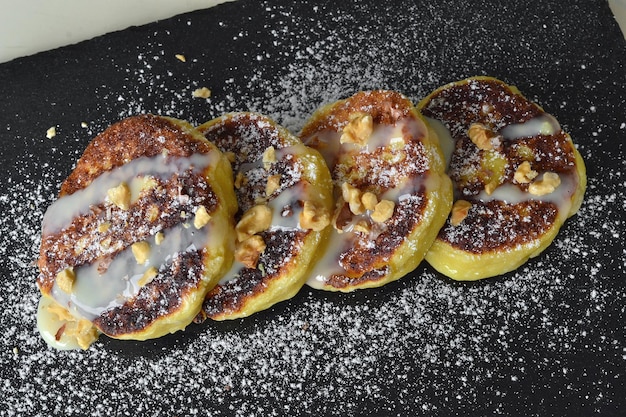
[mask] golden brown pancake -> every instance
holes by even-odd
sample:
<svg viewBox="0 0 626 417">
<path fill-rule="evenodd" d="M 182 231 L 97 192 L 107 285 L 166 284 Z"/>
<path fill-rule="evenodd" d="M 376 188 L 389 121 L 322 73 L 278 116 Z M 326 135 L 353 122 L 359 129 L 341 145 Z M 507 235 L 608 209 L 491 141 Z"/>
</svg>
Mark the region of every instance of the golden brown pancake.
<svg viewBox="0 0 626 417">
<path fill-rule="evenodd" d="M 216 320 L 233 319 L 247 316 L 294 296 L 304 284 L 321 242 L 325 239 L 332 209 L 332 185 L 328 169 L 319 153 L 303 145 L 297 138 L 265 116 L 253 113 L 232 113 L 206 123 L 198 128 L 203 135 L 230 156 L 235 176 L 236 193 L 240 209 L 237 217 L 235 262 L 219 283 L 207 296 L 203 306 L 203 315 Z"/>
<path fill-rule="evenodd" d="M 415 268 L 421 261 L 447 217 L 452 201 L 451 183 L 445 172 L 445 166 L 436 135 L 430 131 L 410 101 L 400 93 L 380 90 L 358 93 L 349 98 L 324 106 L 316 111 L 301 131 L 300 136 L 304 143 L 320 151 L 330 168 L 335 190 L 336 205 L 331 228 L 331 236 L 323 257 L 319 259 L 307 283 L 314 288 L 346 292 L 361 288 L 376 287 L 400 278 Z"/>
<path fill-rule="evenodd" d="M 516 88 L 490 77 L 475 77 L 442 86 L 420 102 L 418 108 L 439 130 L 442 141 L 447 137 L 449 152 L 448 172 L 454 184 L 455 203 L 449 218 L 426 257 L 427 261 L 437 270 L 456 280 L 475 280 L 502 274 L 515 269 L 532 257 L 537 256 L 552 242 L 564 221 L 579 210 L 586 186 L 585 166 L 569 135 L 562 130 L 557 121 L 539 106 L 524 97 Z"/>
<path fill-rule="evenodd" d="M 113 338 L 145 340 L 183 329 L 198 313 L 205 295 L 216 283 L 232 261 L 232 249 L 227 243 L 227 237 L 233 233 L 232 217 L 236 209 L 230 164 L 221 152 L 188 124 L 179 120 L 149 115 L 128 118 L 108 128 L 91 141 L 68 178 L 63 182 L 58 200 L 49 208 L 44 217 L 39 262 L 40 273 L 37 282 L 43 296 L 37 320 L 42 334 L 49 343 L 60 348 L 87 347 L 101 332 Z"/>
</svg>

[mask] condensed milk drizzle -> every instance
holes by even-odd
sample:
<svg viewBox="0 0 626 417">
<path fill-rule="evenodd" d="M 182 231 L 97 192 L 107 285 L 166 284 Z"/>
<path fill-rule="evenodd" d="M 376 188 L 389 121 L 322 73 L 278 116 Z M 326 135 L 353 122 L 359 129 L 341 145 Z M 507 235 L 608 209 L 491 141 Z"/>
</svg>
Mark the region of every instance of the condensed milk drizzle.
<svg viewBox="0 0 626 417">
<path fill-rule="evenodd" d="M 349 276 L 350 274 L 342 265 L 345 254 L 354 249 L 358 245 L 360 250 L 374 250 L 376 238 L 387 230 L 385 223 L 375 223 L 369 219 L 370 211 L 365 211 L 362 215 L 353 215 L 349 221 L 338 230 L 334 226 L 323 255 L 314 265 L 306 284 L 313 288 L 323 289 L 334 276 Z M 320 151 L 331 170 L 337 162 L 337 156 L 346 153 L 373 153 L 377 148 L 398 149 L 403 149 L 416 139 L 422 137 L 427 129 L 420 120 L 410 117 L 398 120 L 394 125 L 375 124 L 372 134 L 364 146 L 350 143 L 341 144 L 339 139 L 342 133 L 331 129 L 319 132 L 303 140 L 306 145 L 315 142 L 314 147 Z M 379 200 L 387 200 L 392 201 L 397 205 L 408 199 L 414 198 L 425 190 L 429 191 L 440 184 L 430 180 L 431 176 L 427 173 L 416 177 L 396 178 L 394 186 L 385 190 L 382 194 L 378 196 Z M 360 221 L 366 221 L 371 225 L 368 232 L 359 231 L 357 227 Z M 335 185 L 344 180 L 335 178 Z M 372 182 L 376 182 L 375 177 Z"/>
<path fill-rule="evenodd" d="M 215 152 L 203 153 L 197 153 L 187 157 L 169 157 L 162 155 L 151 157 L 140 157 L 110 171 L 103 173 L 88 186 L 70 195 L 63 196 L 50 206 L 44 216 L 42 228 L 44 235 L 54 234 L 71 224 L 73 218 L 87 214 L 94 205 L 104 202 L 107 194 L 107 190 L 118 185 L 123 182 L 129 182 L 136 177 L 149 175 L 166 178 L 174 174 L 191 169 L 196 173 L 217 162 L 219 156 Z"/>
<path fill-rule="evenodd" d="M 160 244 L 156 244 L 154 236 L 146 240 L 150 246 L 150 255 L 144 264 L 138 264 L 130 247 L 122 251 L 113 259 L 104 273 L 99 272 L 97 263 L 80 266 L 74 270 L 76 277 L 72 292 L 69 294 L 60 289 L 55 282 L 51 292 L 52 297 L 60 304 L 68 309 L 72 315 L 92 321 L 105 311 L 123 305 L 125 301 L 137 295 L 141 289 L 140 280 L 149 268 L 153 267 L 159 270 L 181 254 L 189 252 L 194 252 L 205 246 L 212 232 L 210 224 L 198 230 L 193 225 L 185 224 L 180 224 L 164 231 L 164 237 Z"/>
<path fill-rule="evenodd" d="M 266 205 L 271 209 L 272 215 L 271 225 L 268 231 L 273 232 L 281 231 L 286 232 L 304 230 L 301 226 L 299 221 L 304 201 L 316 201 L 320 199 L 321 192 L 315 187 L 310 184 L 306 184 L 300 181 L 301 176 L 301 172 L 293 171 L 291 181 L 297 181 L 293 185 L 285 188 L 277 194 L 273 195 L 266 200 Z M 277 161 L 292 157 L 297 158 L 298 154 L 306 154 L 307 150 L 304 144 L 298 144 L 275 149 L 275 153 Z M 238 278 L 241 270 L 246 267 L 235 259 L 231 268 L 221 279 L 218 285 L 224 285 Z M 245 162 L 239 165 L 239 172 L 245 174 L 253 171 L 264 170 L 262 158 L 252 162 Z"/>
<path fill-rule="evenodd" d="M 477 200 L 482 202 L 501 201 L 507 204 L 517 204 L 530 201 L 540 201 L 554 203 L 558 208 L 560 216 L 567 216 L 572 205 L 571 196 L 576 192 L 577 180 L 571 173 L 566 175 L 560 175 L 561 182 L 554 192 L 540 196 L 536 196 L 523 190 L 517 185 L 510 183 L 500 185 L 490 194 L 483 190 L 476 196 Z M 524 122 L 507 125 L 498 132 L 504 140 L 513 141 L 542 135 L 547 136 L 555 135 L 561 131 L 561 126 L 554 116 L 547 113 L 543 113 Z M 440 121 L 432 118 L 424 117 L 440 139 L 440 144 L 445 156 L 448 166 L 455 148 L 455 140 L 452 136 L 449 129 Z M 539 171 L 537 178 L 541 178 L 544 173 Z"/>
<path fill-rule="evenodd" d="M 185 253 L 195 252 L 204 248 L 208 251 L 219 251 L 218 245 L 223 243 L 222 237 L 227 233 L 226 224 L 218 219 L 212 219 L 200 228 L 195 227 L 192 215 L 175 226 L 161 230 L 158 242 L 156 236 L 152 236 L 145 240 L 151 249 L 144 262 L 139 264 L 130 246 L 118 253 L 103 272 L 98 262 L 84 265 L 74 268 L 75 280 L 70 293 L 63 291 L 55 281 L 49 296 L 42 297 L 38 311 L 37 324 L 40 332 L 48 343 L 60 349 L 73 349 L 77 347 L 75 339 L 61 335 L 61 339 L 57 340 L 53 337 L 63 323 L 49 308 L 50 304 L 55 302 L 68 310 L 70 314 L 77 318 L 92 321 L 105 311 L 122 305 L 129 299 L 138 295 L 145 283 L 140 281 L 150 269 L 158 273 L 162 271 L 177 257 Z M 73 217 L 88 213 L 93 206 L 104 202 L 108 189 L 124 182 L 131 184 L 137 178 L 142 176 L 167 177 L 185 170 L 199 172 L 217 163 L 220 156 L 216 151 L 203 154 L 197 153 L 187 157 L 168 157 L 164 155 L 152 157 L 141 157 L 111 171 L 102 174 L 84 189 L 59 199 L 49 208 L 44 217 L 44 234 L 54 233 L 70 224 Z"/>
</svg>

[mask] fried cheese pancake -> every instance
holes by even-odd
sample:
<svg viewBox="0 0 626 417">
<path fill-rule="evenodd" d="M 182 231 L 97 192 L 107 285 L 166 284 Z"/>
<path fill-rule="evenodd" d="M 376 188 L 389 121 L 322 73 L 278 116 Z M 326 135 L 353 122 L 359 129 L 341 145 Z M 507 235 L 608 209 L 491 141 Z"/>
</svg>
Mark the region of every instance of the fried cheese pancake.
<svg viewBox="0 0 626 417">
<path fill-rule="evenodd" d="M 304 143 L 320 151 L 327 163 L 334 183 L 336 205 L 331 227 L 331 236 L 322 258 L 318 260 L 307 284 L 313 288 L 346 292 L 361 288 L 378 287 L 400 278 L 417 267 L 445 221 L 452 203 L 452 190 L 436 135 L 430 131 L 413 105 L 406 97 L 397 92 L 378 90 L 358 93 L 349 98 L 322 107 L 316 111 L 302 129 L 300 136 Z"/>
<path fill-rule="evenodd" d="M 230 157 L 235 177 L 236 194 L 239 205 L 235 237 L 236 241 L 235 263 L 205 299 L 200 320 L 206 317 L 221 320 L 245 317 L 292 297 L 300 290 L 308 276 L 309 269 L 317 254 L 320 244 L 328 234 L 327 228 L 332 211 L 332 185 L 328 169 L 318 152 L 303 145 L 300 140 L 265 116 L 253 113 L 232 113 L 198 126 L 198 131 Z"/>
<path fill-rule="evenodd" d="M 454 184 L 455 203 L 449 218 L 425 259 L 437 270 L 455 280 L 475 280 L 499 275 L 515 269 L 550 245 L 565 220 L 577 212 L 581 204 L 586 186 L 586 172 L 584 162 L 568 134 L 563 131 L 555 118 L 545 112 L 541 107 L 527 99 L 515 88 L 491 77 L 475 77 L 446 85 L 436 90 L 418 104 L 418 109 L 439 129 L 441 141 L 446 138 L 450 150 L 448 172 Z"/>
<path fill-rule="evenodd" d="M 45 341 L 58 348 L 87 348 L 101 332 L 113 338 L 143 340 L 158 337 L 185 328 L 198 313 L 205 296 L 230 266 L 233 254 L 226 238 L 233 233 L 233 218 L 236 208 L 230 164 L 223 154 L 187 123 L 174 119 L 150 115 L 130 117 L 114 124 L 92 140 L 68 177 L 62 184 L 58 198 L 45 213 L 42 228 L 42 240 L 38 264 L 40 272 L 37 282 L 43 296 L 38 313 L 38 325 Z"/>
</svg>

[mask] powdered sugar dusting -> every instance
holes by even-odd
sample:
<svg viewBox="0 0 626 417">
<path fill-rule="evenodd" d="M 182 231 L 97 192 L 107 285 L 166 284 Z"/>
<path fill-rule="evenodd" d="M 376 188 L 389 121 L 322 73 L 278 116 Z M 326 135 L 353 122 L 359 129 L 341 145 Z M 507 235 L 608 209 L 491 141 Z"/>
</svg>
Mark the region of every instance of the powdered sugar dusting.
<svg viewBox="0 0 626 417">
<path fill-rule="evenodd" d="M 101 415 L 277 416 L 282 415 L 536 415 L 591 414 L 615 415 L 624 410 L 626 347 L 624 332 L 626 290 L 623 278 L 626 259 L 623 216 L 626 156 L 618 135 L 624 136 L 624 76 L 603 74 L 603 56 L 581 55 L 579 45 L 588 37 L 609 42 L 581 25 L 597 26 L 598 4 L 590 11 L 586 2 L 541 2 L 524 29 L 502 27 L 518 41 L 477 36 L 497 11 L 494 5 L 470 7 L 463 1 L 397 6 L 397 10 L 383 2 L 364 3 L 359 11 L 333 3 L 303 4 L 298 11 L 290 1 L 259 3 L 244 0 L 218 8 L 223 14 L 191 14 L 178 19 L 186 32 L 174 35 L 175 23 L 167 22 L 136 31 L 137 45 L 118 47 L 138 58 L 118 64 L 113 54 L 104 58 L 115 77 L 95 87 L 85 79 L 96 104 L 78 109 L 59 98 L 29 130 L 21 121 L 28 115 L 22 111 L 2 129 L 3 142 L 24 146 L 2 150 L 10 174 L 0 193 L 0 252 L 3 256 L 0 320 L 4 336 L 0 341 L 0 416 Z M 588 194 L 578 215 L 568 220 L 548 251 L 507 276 L 470 284 L 451 282 L 422 264 L 413 275 L 383 288 L 339 295 L 305 289 L 296 297 L 252 318 L 233 322 L 192 325 L 184 332 L 147 342 L 98 341 L 87 352 L 58 352 L 47 347 L 36 332 L 37 272 L 33 262 L 38 252 L 42 215 L 90 137 L 121 117 L 148 112 L 180 117 L 198 124 L 230 110 L 253 110 L 268 114 L 296 133 L 315 107 L 369 88 L 396 88 L 416 101 L 441 84 L 484 72 L 509 80 L 556 116 L 578 145 L 587 163 L 589 178 Z M 232 53 L 219 55 L 221 62 L 214 62 L 216 50 L 204 50 L 194 31 L 210 23 Z M 518 22 L 528 12 L 523 5 L 510 5 L 505 14 Z M 71 112 L 76 120 L 58 124 L 55 138 L 45 138 L 46 129 Z M 613 40 L 612 60 L 625 61 L 624 45 Z M 203 85 L 212 90 L 211 98 L 193 98 L 192 92 Z M 580 18 L 574 28 L 561 18 L 569 14 Z M 595 93 L 610 87 L 610 102 Z M 572 43 L 572 50 L 561 47 L 564 37 Z M 185 54 L 186 63 L 178 61 L 174 54 Z"/>
</svg>

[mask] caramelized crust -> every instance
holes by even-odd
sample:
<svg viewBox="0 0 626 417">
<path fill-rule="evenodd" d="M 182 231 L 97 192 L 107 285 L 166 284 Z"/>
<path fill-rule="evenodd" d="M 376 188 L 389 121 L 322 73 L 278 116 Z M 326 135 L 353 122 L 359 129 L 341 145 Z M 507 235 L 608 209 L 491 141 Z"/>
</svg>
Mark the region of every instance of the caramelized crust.
<svg viewBox="0 0 626 417">
<path fill-rule="evenodd" d="M 515 269 L 529 258 L 538 254 L 550 244 L 566 218 L 574 214 L 580 206 L 586 185 L 586 177 L 584 164 L 569 135 L 563 131 L 553 117 L 546 114 L 541 107 L 525 98 L 516 88 L 490 77 L 475 77 L 444 86 L 436 90 L 421 102 L 418 107 L 423 115 L 443 125 L 452 148 L 447 172 L 453 182 L 455 199 L 468 202 L 467 216 L 459 220 L 447 221 L 426 258 L 435 268 L 454 279 L 467 280 L 478 279 L 500 274 Z M 544 174 L 556 179 L 558 188 L 535 192 Z"/>
<path fill-rule="evenodd" d="M 256 233 L 264 243 L 264 250 L 259 254 L 256 265 L 243 265 L 237 262 L 216 287 L 205 298 L 202 314 L 195 320 L 200 321 L 207 317 L 217 320 L 230 319 L 247 316 L 293 296 L 303 285 L 317 249 L 326 232 L 303 228 L 298 219 L 306 200 L 322 210 L 330 213 L 331 197 L 330 175 L 319 154 L 303 145 L 299 140 L 267 117 L 252 113 L 232 113 L 209 122 L 197 128 L 202 134 L 224 152 L 230 155 L 235 178 L 236 194 L 240 209 L 236 217 L 237 224 L 246 212 L 257 205 L 271 207 L 273 221 L 266 230 Z M 273 179 L 274 185 L 268 188 L 268 182 Z"/>
<path fill-rule="evenodd" d="M 236 206 L 229 163 L 217 148 L 196 132 L 191 125 L 179 120 L 150 115 L 130 117 L 113 125 L 91 141 L 72 172 L 62 185 L 59 198 L 46 214 L 38 263 L 40 271 L 37 283 L 44 296 L 52 298 L 72 315 L 91 321 L 100 332 L 115 338 L 144 340 L 179 330 L 189 324 L 198 312 L 205 294 L 213 287 L 232 259 L 226 236 L 232 233 L 232 218 Z M 60 289 L 57 274 L 68 269 L 77 282 Z M 127 194 L 122 205 L 110 191 L 125 186 Z M 196 211 L 204 214 L 203 221 L 193 222 Z"/>
<path fill-rule="evenodd" d="M 545 113 L 539 106 L 529 101 L 516 90 L 497 80 L 479 79 L 457 84 L 453 87 L 445 88 L 431 95 L 427 105 L 420 109 L 424 115 L 442 122 L 448 129 L 456 144 L 447 170 L 455 188 L 455 196 L 471 201 L 474 206 L 466 223 L 466 227 L 454 227 L 448 222 L 439 234 L 439 238 L 460 249 L 475 253 L 503 250 L 533 241 L 544 234 L 554 226 L 558 210 L 557 204 L 550 201 L 535 201 L 518 204 L 495 204 L 482 202 L 478 196 L 486 187 L 488 176 L 481 176 L 479 164 L 484 158 L 486 152 L 478 148 L 468 136 L 468 128 L 474 123 L 479 123 L 497 133 L 510 125 L 524 123 Z M 529 184 L 519 184 L 513 180 L 516 168 L 523 162 L 529 159 L 528 152 L 533 154 L 533 169 L 540 172 L 554 172 L 564 176 L 577 176 L 573 144 L 566 133 L 560 130 L 552 135 L 538 135 L 501 141 L 497 150 L 506 161 L 499 185 L 511 184 L 527 193 Z M 483 238 L 474 238 L 478 232 Z"/>
<path fill-rule="evenodd" d="M 160 231 L 168 229 L 180 223 L 185 214 L 193 213 L 193 209 L 199 205 L 204 205 L 209 213 L 213 213 L 217 210 L 219 201 L 203 175 L 187 171 L 174 175 L 166 181 L 157 179 L 158 185 L 132 205 L 128 211 L 115 207 L 105 206 L 104 202 L 96 206 L 87 214 L 74 218 L 69 226 L 55 233 L 43 235 L 40 249 L 38 286 L 45 293 L 49 293 L 55 281 L 56 274 L 68 265 L 76 266 L 98 263 L 100 272 L 105 272 L 112 259 L 134 243 L 142 241 Z M 112 225 L 103 231 L 98 228 L 105 222 Z M 158 213 L 152 221 L 147 219 L 152 216 L 152 209 Z M 199 258 L 197 268 L 201 267 L 203 259 Z"/>
<path fill-rule="evenodd" d="M 437 139 L 427 128 L 409 100 L 398 92 L 378 90 L 358 93 L 347 99 L 324 106 L 315 112 L 303 128 L 300 136 L 305 143 L 319 150 L 324 156 L 331 171 L 337 201 L 333 233 L 326 254 L 308 282 L 312 287 L 335 291 L 350 291 L 358 288 L 375 287 L 399 278 L 417 266 L 445 218 L 451 206 L 451 191 L 449 179 L 445 175 L 443 162 Z M 359 212 L 359 201 L 351 202 L 340 196 L 343 185 L 348 183 L 348 191 L 357 195 L 376 195 L 376 201 L 387 200 L 394 211 L 381 222 L 376 221 L 372 210 Z M 353 136 L 346 140 L 346 131 Z M 369 116 L 373 127 L 367 126 Z M 363 132 L 363 138 L 358 138 L 359 132 Z"/>
<path fill-rule="evenodd" d="M 237 273 L 237 277 L 213 288 L 206 296 L 202 309 L 202 315 L 195 321 L 202 321 L 204 317 L 219 319 L 229 316 L 238 316 L 246 311 L 246 302 L 256 297 L 263 297 L 264 289 L 271 285 L 275 281 L 292 273 L 297 273 L 296 269 L 298 266 L 292 260 L 296 258 L 301 250 L 307 235 L 315 232 L 309 231 L 284 231 L 266 232 L 260 233 L 267 245 L 266 249 L 260 256 L 257 268 L 240 268 Z"/>
<path fill-rule="evenodd" d="M 62 184 L 59 197 L 71 194 L 86 187 L 103 172 L 109 171 L 139 157 L 149 157 L 158 155 L 166 152 L 169 157 L 187 157 L 195 153 L 207 153 L 212 149 L 211 145 L 204 141 L 200 141 L 190 133 L 191 126 L 182 125 L 167 118 L 153 115 L 141 115 L 125 119 L 109 127 L 95 138 L 86 148 L 79 163 Z"/>
</svg>

